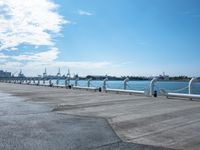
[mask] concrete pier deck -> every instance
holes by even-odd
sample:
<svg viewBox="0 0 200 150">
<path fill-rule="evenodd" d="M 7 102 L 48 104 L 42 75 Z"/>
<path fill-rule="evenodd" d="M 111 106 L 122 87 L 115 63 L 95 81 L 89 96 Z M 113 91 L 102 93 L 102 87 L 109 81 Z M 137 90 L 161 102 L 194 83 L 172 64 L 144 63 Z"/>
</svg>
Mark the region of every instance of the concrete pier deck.
<svg viewBox="0 0 200 150">
<path fill-rule="evenodd" d="M 54 88 L 38 86 L 24 85 L 4 83 L 0 83 L 0 149 L 13 149 L 13 147 L 20 149 L 86 149 L 109 150 L 113 149 L 122 150 L 143 149 L 148 150 L 175 149 L 196 150 L 200 150 L 200 102 L 183 99 L 167 99 L 164 97 L 155 98 L 138 95 L 128 95 L 109 93 L 104 93 L 81 90 L 74 90 L 59 88 Z"/>
</svg>

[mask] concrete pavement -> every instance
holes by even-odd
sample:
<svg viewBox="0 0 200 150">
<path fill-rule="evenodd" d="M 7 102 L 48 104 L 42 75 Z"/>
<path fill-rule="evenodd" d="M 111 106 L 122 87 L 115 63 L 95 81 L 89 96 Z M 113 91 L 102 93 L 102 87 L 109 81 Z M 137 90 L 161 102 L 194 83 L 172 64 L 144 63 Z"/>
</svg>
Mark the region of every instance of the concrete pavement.
<svg viewBox="0 0 200 150">
<path fill-rule="evenodd" d="M 155 99 L 149 97 L 117 94 L 93 92 L 77 90 L 71 90 L 56 88 L 0 83 L 0 91 L 2 91 L 0 101 L 0 134 L 0 149 L 52 149 L 89 149 L 106 150 L 113 149 L 122 150 L 142 149 L 149 150 L 154 149 L 156 150 L 168 148 L 181 149 L 199 149 L 200 143 L 200 118 L 200 103 L 195 101 L 172 99 L 168 99 L 161 97 Z"/>
<path fill-rule="evenodd" d="M 64 115 L 53 112 L 48 107 L 23 101 L 26 100 L 23 98 L 12 96 L 9 94 L 4 93 L 0 93 L 0 145 L 0 150 L 73 150 L 81 150 L 94 149 L 103 145 L 107 145 L 111 143 L 122 142 L 111 129 L 109 125 L 106 120 L 99 118 L 85 117 L 81 117 L 70 115 Z"/>
</svg>

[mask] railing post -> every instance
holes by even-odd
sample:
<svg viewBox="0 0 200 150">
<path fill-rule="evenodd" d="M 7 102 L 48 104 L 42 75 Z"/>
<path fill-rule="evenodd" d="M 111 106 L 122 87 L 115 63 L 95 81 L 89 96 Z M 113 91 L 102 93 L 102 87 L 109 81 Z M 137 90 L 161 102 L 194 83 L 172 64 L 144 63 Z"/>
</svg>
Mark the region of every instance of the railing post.
<svg viewBox="0 0 200 150">
<path fill-rule="evenodd" d="M 65 81 L 65 86 L 67 87 L 69 85 L 68 82 L 68 78 L 66 78 Z"/>
<path fill-rule="evenodd" d="M 197 78 L 192 78 L 189 82 L 188 89 L 189 87 L 189 94 L 192 94 L 192 85 L 196 80 L 197 82 Z"/>
<path fill-rule="evenodd" d="M 58 87 L 59 83 L 59 77 L 56 81 L 56 84 Z"/>
<path fill-rule="evenodd" d="M 124 81 L 124 90 L 128 89 L 127 88 L 127 83 L 129 82 L 129 78 L 126 78 Z"/>
<path fill-rule="evenodd" d="M 68 77 L 68 83 L 70 86 L 70 77 Z"/>
<path fill-rule="evenodd" d="M 39 87 L 40 83 L 40 78 L 38 78 L 38 83 L 37 83 Z"/>
<path fill-rule="evenodd" d="M 52 79 L 49 79 L 49 85 L 51 88 L 52 84 Z"/>
<path fill-rule="evenodd" d="M 105 78 L 103 81 L 103 89 L 105 92 L 106 88 L 106 83 L 108 80 L 108 78 Z"/>
<path fill-rule="evenodd" d="M 155 83 L 157 82 L 157 78 L 153 78 L 150 83 L 150 96 L 153 96 L 154 92 Z"/>
<path fill-rule="evenodd" d="M 78 86 L 78 82 L 79 78 L 76 78 L 75 81 L 75 86 Z"/>
<path fill-rule="evenodd" d="M 43 78 L 43 86 L 45 83 L 45 78 Z"/>
<path fill-rule="evenodd" d="M 65 85 L 68 86 L 70 85 L 70 77 L 67 77 L 65 81 Z"/>
<path fill-rule="evenodd" d="M 90 83 L 92 79 L 91 77 L 89 80 L 88 78 L 87 86 L 90 87 Z"/>
</svg>

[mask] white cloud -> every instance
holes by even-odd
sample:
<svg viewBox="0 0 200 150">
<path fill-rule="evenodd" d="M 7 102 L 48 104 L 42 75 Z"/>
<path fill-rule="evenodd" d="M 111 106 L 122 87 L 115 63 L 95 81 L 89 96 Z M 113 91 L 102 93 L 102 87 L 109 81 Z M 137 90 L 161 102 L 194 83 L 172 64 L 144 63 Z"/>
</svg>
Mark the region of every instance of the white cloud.
<svg viewBox="0 0 200 150">
<path fill-rule="evenodd" d="M 9 70 L 13 72 L 20 70 L 18 69 L 22 69 L 25 71 L 26 75 L 30 76 L 37 75 L 39 72 L 41 75 L 41 71 L 45 68 L 49 70 L 51 70 L 50 74 L 54 74 L 56 73 L 58 68 L 65 69 L 65 73 L 67 73 L 67 68 L 71 68 L 74 72 L 78 72 L 81 71 L 81 73 L 85 74 L 89 73 L 93 70 L 102 70 L 106 68 L 109 68 L 112 64 L 111 62 L 103 61 L 104 62 L 90 61 L 61 61 L 57 60 L 59 54 L 59 50 L 57 48 L 53 48 L 51 49 L 46 51 L 35 53 L 28 53 L 21 55 L 10 56 L 6 55 L 0 53 L 0 59 L 7 59 L 11 60 L 0 64 L 0 68 L 5 68 L 3 69 Z"/>
<path fill-rule="evenodd" d="M 62 16 L 59 15 L 56 11 L 57 5 L 51 1 L 47 0 L 1 0 L 0 5 L 0 50 L 9 49 L 13 49 L 13 48 L 25 43 L 26 44 L 38 46 L 41 45 L 47 45 L 49 46 L 54 45 L 52 35 L 60 32 L 62 24 L 71 22 L 64 20 Z"/>
<path fill-rule="evenodd" d="M 92 16 L 93 14 L 87 11 L 82 10 L 78 10 L 78 14 L 82 16 Z"/>
<path fill-rule="evenodd" d="M 11 62 L 5 62 L 5 63 L 0 65 L 1 68 L 5 68 L 9 70 L 15 70 L 16 68 L 19 69 L 23 67 L 23 64 L 19 62 L 15 61 Z"/>
<path fill-rule="evenodd" d="M 12 56 L 11 58 L 16 60 L 19 61 L 30 61 L 34 62 L 37 61 L 41 63 L 45 62 L 46 63 L 52 62 L 56 60 L 58 56 L 59 52 L 59 50 L 58 49 L 54 47 L 55 48 L 53 48 L 50 50 L 37 53 L 33 54 L 20 55 L 16 56 Z"/>
<path fill-rule="evenodd" d="M 97 72 L 94 72 L 97 70 L 103 73 L 105 72 L 101 71 L 113 64 L 109 63 L 111 62 L 103 62 L 85 61 L 77 61 L 79 62 L 71 61 L 61 61 L 43 62 L 35 61 L 33 62 L 29 62 L 25 64 L 24 64 L 23 68 L 26 72 L 26 75 L 31 75 L 42 74 L 42 73 L 44 70 L 44 68 L 47 68 L 48 74 L 52 74 L 52 75 L 57 73 L 58 68 L 61 68 L 61 70 L 63 74 L 67 74 L 67 69 L 70 68 L 71 72 L 74 73 L 81 73 L 82 75 L 86 75 L 92 72 L 94 75 Z"/>
<path fill-rule="evenodd" d="M 63 62 L 61 61 L 59 62 L 55 62 L 57 63 L 52 64 L 52 66 L 68 66 L 70 68 L 75 68 L 73 69 L 78 68 L 82 68 L 82 69 L 84 68 L 85 70 L 90 69 L 100 69 L 108 66 L 112 64 L 111 63 L 106 61 L 101 62 L 87 61 L 63 61 Z"/>
<path fill-rule="evenodd" d="M 14 51 L 19 49 L 15 47 L 14 47 L 10 49 L 10 50 Z"/>
<path fill-rule="evenodd" d="M 2 53 L 0 53 L 0 59 L 6 59 L 10 57 Z"/>
</svg>

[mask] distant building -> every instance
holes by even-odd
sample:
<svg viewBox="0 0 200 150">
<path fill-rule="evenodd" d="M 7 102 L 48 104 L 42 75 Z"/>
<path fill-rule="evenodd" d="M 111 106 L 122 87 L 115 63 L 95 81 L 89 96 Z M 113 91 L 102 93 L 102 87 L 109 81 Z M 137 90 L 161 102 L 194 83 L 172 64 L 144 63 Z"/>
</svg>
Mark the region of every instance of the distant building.
<svg viewBox="0 0 200 150">
<path fill-rule="evenodd" d="M 7 72 L 7 71 L 0 70 L 0 77 L 11 77 L 11 72 Z"/>
</svg>

